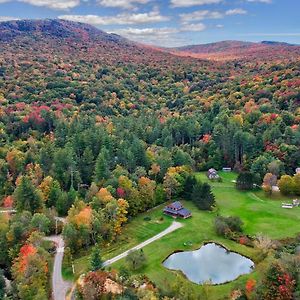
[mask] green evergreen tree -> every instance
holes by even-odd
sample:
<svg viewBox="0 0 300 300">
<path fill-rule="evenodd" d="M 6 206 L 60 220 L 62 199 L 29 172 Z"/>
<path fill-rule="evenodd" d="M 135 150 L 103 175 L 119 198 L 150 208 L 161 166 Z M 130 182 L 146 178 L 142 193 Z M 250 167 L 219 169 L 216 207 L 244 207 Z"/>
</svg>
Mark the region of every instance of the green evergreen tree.
<svg viewBox="0 0 300 300">
<path fill-rule="evenodd" d="M 41 196 L 30 180 L 28 176 L 22 176 L 21 180 L 14 193 L 14 197 L 16 201 L 16 206 L 18 211 L 22 211 L 25 210 L 29 211 L 32 213 L 38 212 L 37 211 L 42 208 L 42 201 Z"/>
<path fill-rule="evenodd" d="M 236 188 L 242 190 L 251 190 L 253 189 L 253 185 L 255 181 L 255 177 L 252 173 L 248 172 L 243 172 L 238 175 L 236 183 Z"/>
<path fill-rule="evenodd" d="M 66 216 L 69 208 L 68 201 L 68 196 L 66 192 L 62 192 L 59 197 L 56 201 L 56 207 L 57 211 L 60 216 Z"/>
<path fill-rule="evenodd" d="M 197 182 L 196 177 L 193 175 L 188 175 L 185 180 L 184 185 L 183 191 L 182 195 L 185 200 L 191 200 L 192 192 L 194 187 Z"/>
<path fill-rule="evenodd" d="M 53 180 L 53 181 L 50 188 L 48 199 L 46 203 L 47 207 L 55 207 L 58 199 L 62 196 L 62 193 L 59 182 L 57 180 Z"/>
<path fill-rule="evenodd" d="M 210 184 L 197 182 L 194 186 L 193 191 L 191 196 L 192 200 L 199 209 L 204 210 L 211 210 L 213 206 L 215 203 L 215 198 L 211 190 Z"/>
<path fill-rule="evenodd" d="M 109 165 L 109 154 L 107 149 L 106 148 L 102 148 L 97 158 L 95 168 L 95 179 L 96 181 L 100 181 L 104 179 L 108 179 L 110 174 Z"/>
<path fill-rule="evenodd" d="M 86 148 L 83 153 L 81 160 L 79 162 L 79 166 L 81 178 L 83 183 L 86 184 L 90 185 L 91 184 L 94 166 L 94 156 L 92 151 L 90 148 Z"/>
<path fill-rule="evenodd" d="M 103 265 L 102 259 L 101 258 L 100 249 L 98 245 L 96 244 L 92 252 L 91 258 L 90 261 L 90 267 L 91 271 L 96 271 L 102 269 Z"/>
<path fill-rule="evenodd" d="M 52 144 L 51 143 L 47 143 L 44 147 L 42 147 L 39 154 L 39 158 L 40 164 L 45 174 L 49 174 L 53 161 L 53 156 L 54 148 Z"/>
<path fill-rule="evenodd" d="M 4 299 L 5 291 L 6 284 L 5 283 L 4 275 L 2 270 L 0 268 L 0 299 Z"/>
</svg>

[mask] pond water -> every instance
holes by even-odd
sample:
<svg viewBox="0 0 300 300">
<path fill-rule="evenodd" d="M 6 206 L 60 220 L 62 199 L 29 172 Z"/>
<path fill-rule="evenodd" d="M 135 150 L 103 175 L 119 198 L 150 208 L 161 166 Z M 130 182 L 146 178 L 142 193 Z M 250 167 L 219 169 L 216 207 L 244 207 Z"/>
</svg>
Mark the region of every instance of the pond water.
<svg viewBox="0 0 300 300">
<path fill-rule="evenodd" d="M 214 243 L 210 243 L 201 247 L 200 249 L 193 251 L 178 252 L 171 255 L 164 261 L 163 265 L 167 268 L 173 270 L 179 270 L 183 272 L 190 281 L 200 284 L 208 281 L 214 284 L 220 284 L 235 280 L 235 279 L 241 275 L 250 273 L 253 269 L 254 265 L 253 261 L 239 254 L 229 251 L 223 247 Z"/>
</svg>

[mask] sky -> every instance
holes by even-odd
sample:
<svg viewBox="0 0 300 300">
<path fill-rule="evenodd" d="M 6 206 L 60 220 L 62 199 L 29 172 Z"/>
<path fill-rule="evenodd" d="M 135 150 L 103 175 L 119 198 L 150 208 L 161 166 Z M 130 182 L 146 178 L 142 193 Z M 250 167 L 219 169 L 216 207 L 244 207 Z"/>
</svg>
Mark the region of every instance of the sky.
<svg viewBox="0 0 300 300">
<path fill-rule="evenodd" d="M 261 41 L 265 40 L 278 41 L 300 44 L 300 0 L 24 0 L 23 0 L 0 0 L 0 21 L 19 19 L 35 19 L 56 18 L 82 22 L 91 24 L 102 30 L 119 34 L 132 40 L 154 45 L 172 47 L 186 45 L 207 43 L 226 40 Z"/>
</svg>

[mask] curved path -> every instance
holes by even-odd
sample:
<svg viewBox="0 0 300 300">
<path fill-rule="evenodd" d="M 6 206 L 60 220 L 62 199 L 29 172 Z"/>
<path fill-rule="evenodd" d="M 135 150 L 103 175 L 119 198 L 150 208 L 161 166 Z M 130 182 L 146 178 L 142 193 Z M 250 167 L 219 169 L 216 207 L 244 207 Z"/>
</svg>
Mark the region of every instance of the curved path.
<svg viewBox="0 0 300 300">
<path fill-rule="evenodd" d="M 124 258 L 128 255 L 130 251 L 138 250 L 157 240 L 170 233 L 178 229 L 179 228 L 183 227 L 182 223 L 181 223 L 174 221 L 173 222 L 167 229 L 147 240 L 136 246 L 126 251 L 115 257 L 104 262 L 103 265 L 105 267 L 114 263 Z"/>
<path fill-rule="evenodd" d="M 68 290 L 72 287 L 72 283 L 70 282 L 64 281 L 62 277 L 62 264 L 64 252 L 64 241 L 61 235 L 53 235 L 55 236 L 51 236 L 44 238 L 47 240 L 54 242 L 56 245 L 56 252 L 54 260 L 54 265 L 52 277 L 52 286 L 53 292 L 52 290 L 54 300 L 65 300 L 66 295 Z"/>
</svg>

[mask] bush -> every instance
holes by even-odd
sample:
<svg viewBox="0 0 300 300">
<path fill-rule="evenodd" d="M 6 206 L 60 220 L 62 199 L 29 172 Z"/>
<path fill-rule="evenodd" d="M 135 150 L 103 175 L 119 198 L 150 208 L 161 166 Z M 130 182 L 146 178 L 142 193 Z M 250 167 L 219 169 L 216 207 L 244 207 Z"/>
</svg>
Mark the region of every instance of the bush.
<svg viewBox="0 0 300 300">
<path fill-rule="evenodd" d="M 242 190 L 252 190 L 255 182 L 255 177 L 252 173 L 248 172 L 242 172 L 244 173 L 240 173 L 237 179 L 236 186 L 237 189 Z"/>
<path fill-rule="evenodd" d="M 241 233 L 242 231 L 242 227 L 243 223 L 239 217 L 227 217 L 217 216 L 215 219 L 215 229 L 217 234 L 221 236 L 230 237 L 231 237 L 237 233 Z"/>
<path fill-rule="evenodd" d="M 144 253 L 143 249 L 139 250 L 136 250 L 130 251 L 126 258 L 126 262 L 127 262 L 131 270 L 136 270 L 142 267 L 146 262 L 146 257 Z"/>
</svg>

